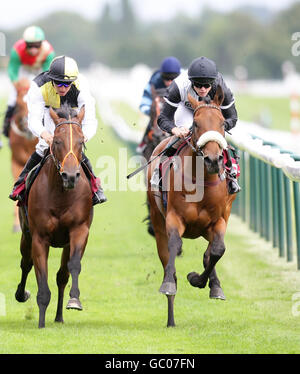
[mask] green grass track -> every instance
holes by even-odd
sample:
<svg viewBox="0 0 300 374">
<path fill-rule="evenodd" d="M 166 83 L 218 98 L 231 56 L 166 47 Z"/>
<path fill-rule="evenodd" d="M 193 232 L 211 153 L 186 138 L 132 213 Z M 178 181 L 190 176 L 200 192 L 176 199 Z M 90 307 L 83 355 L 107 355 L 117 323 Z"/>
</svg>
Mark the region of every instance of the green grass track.
<svg viewBox="0 0 300 374">
<path fill-rule="evenodd" d="M 202 256 L 206 245 L 203 240 L 183 240 L 183 256 L 176 259 L 178 291 L 175 301 L 175 328 L 166 329 L 167 311 L 167 298 L 158 292 L 162 279 L 162 268 L 158 258 L 154 239 L 147 234 L 145 225 L 142 221 L 146 214 L 145 193 L 131 191 L 107 191 L 108 202 L 96 207 L 88 244 L 82 262 L 82 269 L 79 280 L 83 311 L 64 310 L 64 325 L 54 323 L 57 299 L 56 273 L 59 268 L 61 249 L 50 248 L 49 261 L 49 286 L 52 293 L 46 316 L 46 329 L 38 329 L 38 308 L 36 302 L 37 288 L 34 271 L 30 273 L 26 288 L 31 291 L 31 297 L 24 305 L 16 302 L 14 295 L 20 276 L 19 234 L 12 234 L 13 204 L 7 197 L 12 185 L 9 150 L 6 142 L 0 153 L 1 160 L 0 271 L 0 353 L 83 353 L 120 354 L 141 353 L 145 354 L 224 353 L 300 353 L 300 316 L 293 312 L 293 295 L 300 291 L 299 272 L 294 271 L 295 267 L 277 258 L 277 253 L 266 243 L 253 234 L 235 217 L 231 217 L 226 240 L 226 251 L 217 268 L 227 301 L 217 301 L 208 299 L 208 288 L 201 290 L 191 287 L 186 280 L 186 275 L 191 271 L 200 271 L 202 267 Z M 95 167 L 100 155 L 109 155 L 118 161 L 119 147 L 126 147 L 117 138 L 110 128 L 100 123 L 98 135 L 88 143 L 88 154 L 98 174 L 101 170 Z M 68 299 L 69 284 L 65 294 L 65 305 Z"/>
</svg>

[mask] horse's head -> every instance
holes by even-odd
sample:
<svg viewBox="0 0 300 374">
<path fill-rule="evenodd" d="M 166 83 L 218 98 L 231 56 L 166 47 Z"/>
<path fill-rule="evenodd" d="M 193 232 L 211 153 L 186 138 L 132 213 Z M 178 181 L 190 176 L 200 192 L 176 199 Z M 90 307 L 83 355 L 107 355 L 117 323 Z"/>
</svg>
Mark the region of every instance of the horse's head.
<svg viewBox="0 0 300 374">
<path fill-rule="evenodd" d="M 221 111 L 220 106 L 224 98 L 223 90 L 219 85 L 212 101 L 206 99 L 203 101 L 199 102 L 189 95 L 189 100 L 194 110 L 193 130 L 192 141 L 197 153 L 203 156 L 207 172 L 211 174 L 219 173 L 223 163 L 223 150 L 228 146 L 224 136 L 224 118 Z"/>
<path fill-rule="evenodd" d="M 84 136 L 82 130 L 81 125 L 85 112 L 84 105 L 78 114 L 76 110 L 66 107 L 61 109 L 56 112 L 50 107 L 50 115 L 56 126 L 53 141 L 51 148 L 51 153 L 55 164 L 62 178 L 64 189 L 70 189 L 74 188 L 80 176 L 80 165 L 82 158 L 82 149 L 84 145 Z"/>
</svg>

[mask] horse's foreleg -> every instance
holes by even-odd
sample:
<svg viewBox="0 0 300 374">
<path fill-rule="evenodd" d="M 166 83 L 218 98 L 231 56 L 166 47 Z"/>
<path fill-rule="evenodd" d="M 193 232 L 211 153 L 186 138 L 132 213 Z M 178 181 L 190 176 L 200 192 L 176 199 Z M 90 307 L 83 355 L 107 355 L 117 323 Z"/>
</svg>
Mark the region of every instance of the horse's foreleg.
<svg viewBox="0 0 300 374">
<path fill-rule="evenodd" d="M 67 266 L 72 278 L 72 284 L 70 292 L 70 299 L 67 305 L 67 309 L 73 309 L 82 310 L 82 306 L 79 299 L 80 293 L 79 289 L 78 284 L 79 275 L 81 271 L 81 259 L 83 255 L 87 241 L 89 231 L 88 227 L 81 227 L 78 229 L 70 232 L 70 257 Z"/>
<path fill-rule="evenodd" d="M 51 296 L 50 290 L 48 286 L 48 268 L 47 264 L 49 251 L 49 245 L 43 241 L 38 235 L 34 235 L 32 239 L 32 255 L 36 276 L 38 286 L 37 301 L 39 309 L 39 328 L 45 327 L 45 318 L 46 310 L 49 304 Z"/>
<path fill-rule="evenodd" d="M 226 224 L 223 219 L 218 221 L 214 228 L 212 232 L 211 239 L 208 249 L 209 253 L 208 260 L 206 260 L 206 264 L 205 269 L 202 274 L 199 275 L 198 273 L 194 272 L 189 273 L 187 277 L 191 285 L 195 287 L 204 288 L 206 285 L 210 275 L 212 274 L 212 276 L 216 275 L 214 268 L 216 264 L 223 255 L 225 251 L 224 235 L 226 228 Z"/>
<path fill-rule="evenodd" d="M 209 286 L 210 290 L 209 297 L 215 299 L 219 299 L 224 300 L 226 299 L 223 291 L 221 287 L 219 279 L 217 275 L 215 267 L 214 267 L 212 271 L 209 275 Z M 209 262 L 210 254 L 210 245 L 208 245 L 208 247 L 204 254 L 203 259 L 203 263 L 204 269 L 207 268 Z"/>
<path fill-rule="evenodd" d="M 31 269 L 33 264 L 31 256 L 31 239 L 30 235 L 25 235 L 23 232 L 22 234 L 20 246 L 20 249 L 22 257 L 20 266 L 22 271 L 21 281 L 18 286 L 17 290 L 15 294 L 15 297 L 18 302 L 23 302 L 27 301 L 30 296 L 30 295 L 29 291 L 25 291 L 25 287 L 28 274 L 29 273 Z"/>
<path fill-rule="evenodd" d="M 62 254 L 61 261 L 61 265 L 59 270 L 57 273 L 56 280 L 58 288 L 58 301 L 55 322 L 64 322 L 63 319 L 63 306 L 64 290 L 69 278 L 69 273 L 67 264 L 69 259 L 70 253 L 70 247 L 69 245 L 64 247 Z"/>
</svg>

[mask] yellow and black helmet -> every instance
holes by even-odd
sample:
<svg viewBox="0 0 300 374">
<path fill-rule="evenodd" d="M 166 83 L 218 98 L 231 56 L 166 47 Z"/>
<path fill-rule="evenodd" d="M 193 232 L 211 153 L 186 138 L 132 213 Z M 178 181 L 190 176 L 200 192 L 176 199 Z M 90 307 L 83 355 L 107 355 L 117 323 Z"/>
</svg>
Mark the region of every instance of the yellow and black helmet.
<svg viewBox="0 0 300 374">
<path fill-rule="evenodd" d="M 65 56 L 58 56 L 52 60 L 47 76 L 52 80 L 54 80 L 64 82 L 72 82 L 76 80 L 78 76 L 79 73 L 78 68 L 76 61 L 72 58 Z"/>
</svg>

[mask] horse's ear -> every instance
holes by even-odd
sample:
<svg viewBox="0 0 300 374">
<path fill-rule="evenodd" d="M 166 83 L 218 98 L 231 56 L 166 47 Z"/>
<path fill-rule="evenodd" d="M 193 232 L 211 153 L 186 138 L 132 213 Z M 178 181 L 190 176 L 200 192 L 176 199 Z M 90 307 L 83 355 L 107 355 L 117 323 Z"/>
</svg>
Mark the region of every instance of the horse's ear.
<svg viewBox="0 0 300 374">
<path fill-rule="evenodd" d="M 81 125 L 81 123 L 84 117 L 85 113 L 85 105 L 83 105 L 80 110 L 79 114 L 77 116 L 78 121 Z"/>
<path fill-rule="evenodd" d="M 188 99 L 193 109 L 195 109 L 199 104 L 200 103 L 189 94 L 188 95 Z"/>
<path fill-rule="evenodd" d="M 222 88 L 219 84 L 217 87 L 216 93 L 213 99 L 214 103 L 218 105 L 219 106 L 221 105 L 224 99 L 224 93 Z"/>
<path fill-rule="evenodd" d="M 50 115 L 56 126 L 59 122 L 59 118 L 60 118 L 51 106 L 49 109 L 49 111 Z"/>
</svg>

